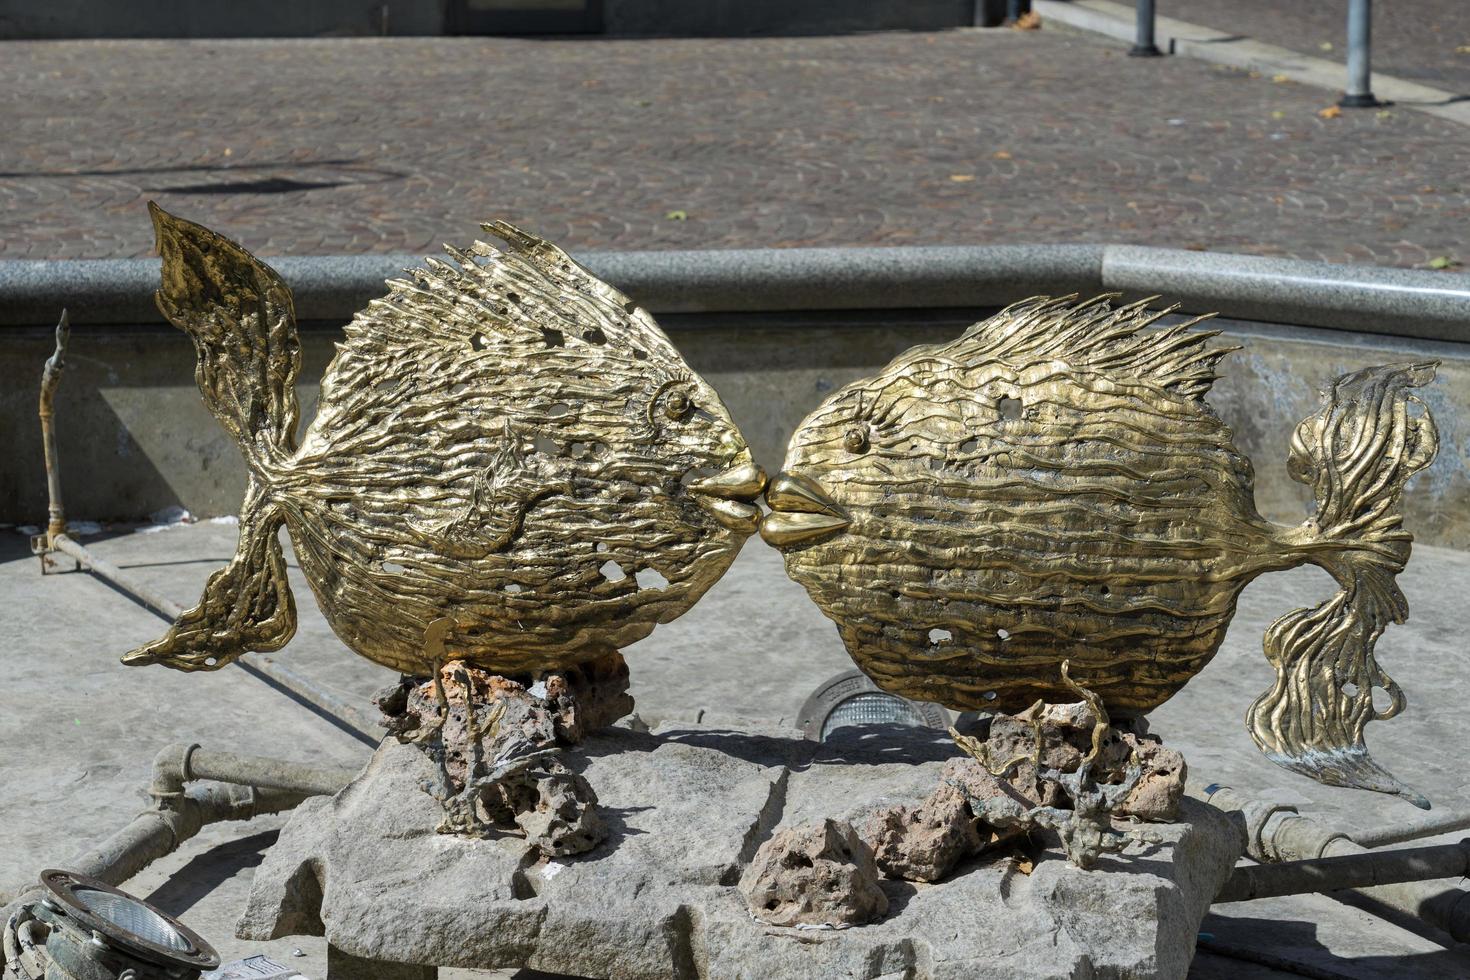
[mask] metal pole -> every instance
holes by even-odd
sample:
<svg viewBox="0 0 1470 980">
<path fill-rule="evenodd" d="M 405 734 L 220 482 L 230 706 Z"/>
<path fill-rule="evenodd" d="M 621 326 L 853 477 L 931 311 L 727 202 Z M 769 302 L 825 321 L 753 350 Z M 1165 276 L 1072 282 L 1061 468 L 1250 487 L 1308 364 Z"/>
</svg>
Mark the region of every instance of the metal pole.
<svg viewBox="0 0 1470 980">
<path fill-rule="evenodd" d="M 1399 850 L 1379 850 L 1282 863 L 1238 867 L 1216 896 L 1215 902 L 1233 902 L 1302 894 L 1463 877 L 1470 869 L 1470 840 L 1459 843 Z"/>
<path fill-rule="evenodd" d="M 1413 822 L 1408 822 L 1362 831 L 1351 831 L 1348 836 L 1358 845 L 1369 848 L 1401 843 L 1470 828 L 1470 810 L 1444 813 Z"/>
<path fill-rule="evenodd" d="M 64 369 L 64 358 L 69 335 L 69 316 L 64 308 L 55 331 L 55 351 L 44 365 L 40 388 L 39 411 L 43 437 L 43 450 L 48 482 L 49 507 L 45 543 L 47 547 L 66 532 L 66 521 L 61 496 L 59 464 L 54 428 L 54 397 Z"/>
<path fill-rule="evenodd" d="M 1155 57 L 1163 55 L 1155 42 L 1155 0 L 1137 0 L 1136 15 L 1136 41 L 1128 55 L 1135 57 Z"/>
<path fill-rule="evenodd" d="M 1227 787 L 1208 785 L 1201 790 L 1191 789 L 1191 794 L 1228 814 L 1237 815 L 1243 824 L 1249 857 L 1267 864 L 1329 858 L 1345 855 L 1384 854 L 1393 852 L 1373 852 L 1355 843 L 1345 835 L 1297 813 L 1290 807 L 1247 799 Z M 1405 881 L 1351 889 L 1357 894 L 1421 920 L 1446 932 L 1458 942 L 1470 942 L 1470 893 L 1445 881 Z"/>
<path fill-rule="evenodd" d="M 1381 104 L 1371 91 L 1371 0 L 1350 0 L 1348 18 L 1347 88 L 1338 102 L 1338 106 L 1355 108 L 1375 107 Z"/>
</svg>

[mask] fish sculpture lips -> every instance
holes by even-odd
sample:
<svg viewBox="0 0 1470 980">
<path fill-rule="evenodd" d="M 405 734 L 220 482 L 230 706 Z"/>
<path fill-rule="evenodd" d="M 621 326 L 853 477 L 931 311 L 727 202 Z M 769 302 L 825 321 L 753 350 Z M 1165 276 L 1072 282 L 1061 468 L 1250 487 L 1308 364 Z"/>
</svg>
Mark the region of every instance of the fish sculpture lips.
<svg viewBox="0 0 1470 980">
<path fill-rule="evenodd" d="M 851 526 L 850 516 L 812 479 L 789 472 L 781 472 L 770 482 L 765 497 L 772 511 L 761 523 L 760 532 L 764 541 L 778 548 L 812 543 L 829 538 Z"/>
<path fill-rule="evenodd" d="M 755 533 L 760 524 L 761 514 L 755 503 L 766 487 L 767 479 L 765 471 L 752 461 L 745 459 L 718 473 L 691 483 L 688 488 L 694 499 L 722 525 L 730 530 L 747 534 Z"/>
</svg>

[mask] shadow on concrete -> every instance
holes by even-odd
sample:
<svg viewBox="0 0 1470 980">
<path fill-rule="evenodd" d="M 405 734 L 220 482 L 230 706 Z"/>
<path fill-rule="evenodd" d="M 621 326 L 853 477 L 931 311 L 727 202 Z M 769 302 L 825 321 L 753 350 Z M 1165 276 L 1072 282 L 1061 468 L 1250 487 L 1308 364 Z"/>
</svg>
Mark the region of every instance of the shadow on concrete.
<svg viewBox="0 0 1470 980">
<path fill-rule="evenodd" d="M 1465 977 L 1466 957 L 1461 950 L 1445 949 L 1415 954 L 1375 955 L 1334 955 L 1319 938 L 1316 922 L 1225 916 L 1209 914 L 1202 924 L 1198 948 L 1220 956 L 1282 970 L 1297 976 L 1343 978 L 1391 977 L 1399 975 Z"/>
<path fill-rule="evenodd" d="M 280 831 L 272 830 L 227 842 L 194 857 L 144 899 L 172 916 L 180 917 L 226 881 L 243 871 L 257 867 L 278 837 Z"/>
</svg>

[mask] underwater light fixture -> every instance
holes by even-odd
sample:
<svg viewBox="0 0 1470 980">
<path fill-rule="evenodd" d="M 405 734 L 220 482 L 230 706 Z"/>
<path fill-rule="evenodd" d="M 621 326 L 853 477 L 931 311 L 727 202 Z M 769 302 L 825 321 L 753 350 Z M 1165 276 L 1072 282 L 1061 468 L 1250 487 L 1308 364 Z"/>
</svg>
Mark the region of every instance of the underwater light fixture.
<svg viewBox="0 0 1470 980">
<path fill-rule="evenodd" d="M 45 891 L 35 901 L 22 906 L 11 915 L 4 928 L 5 962 L 24 980 L 193 980 L 203 972 L 220 966 L 217 951 L 185 925 L 151 905 L 97 879 L 67 871 L 51 869 L 41 873 L 40 882 Z"/>
</svg>

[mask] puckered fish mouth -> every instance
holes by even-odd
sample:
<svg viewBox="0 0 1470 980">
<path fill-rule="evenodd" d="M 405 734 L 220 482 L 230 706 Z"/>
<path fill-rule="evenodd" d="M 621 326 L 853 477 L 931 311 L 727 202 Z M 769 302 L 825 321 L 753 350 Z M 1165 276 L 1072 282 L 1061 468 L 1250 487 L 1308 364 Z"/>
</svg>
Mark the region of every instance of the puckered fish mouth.
<svg viewBox="0 0 1470 980">
<path fill-rule="evenodd" d="M 788 472 L 781 472 L 769 482 L 765 497 L 772 510 L 761 523 L 760 532 L 764 541 L 777 548 L 814 543 L 839 533 L 850 525 L 851 518 L 820 486 L 810 479 Z"/>
<path fill-rule="evenodd" d="M 755 533 L 760 524 L 761 512 L 754 502 L 765 488 L 767 480 L 766 472 L 755 463 L 747 460 L 716 474 L 691 483 L 688 489 L 694 497 L 717 521 L 728 529 L 746 534 Z"/>
</svg>

